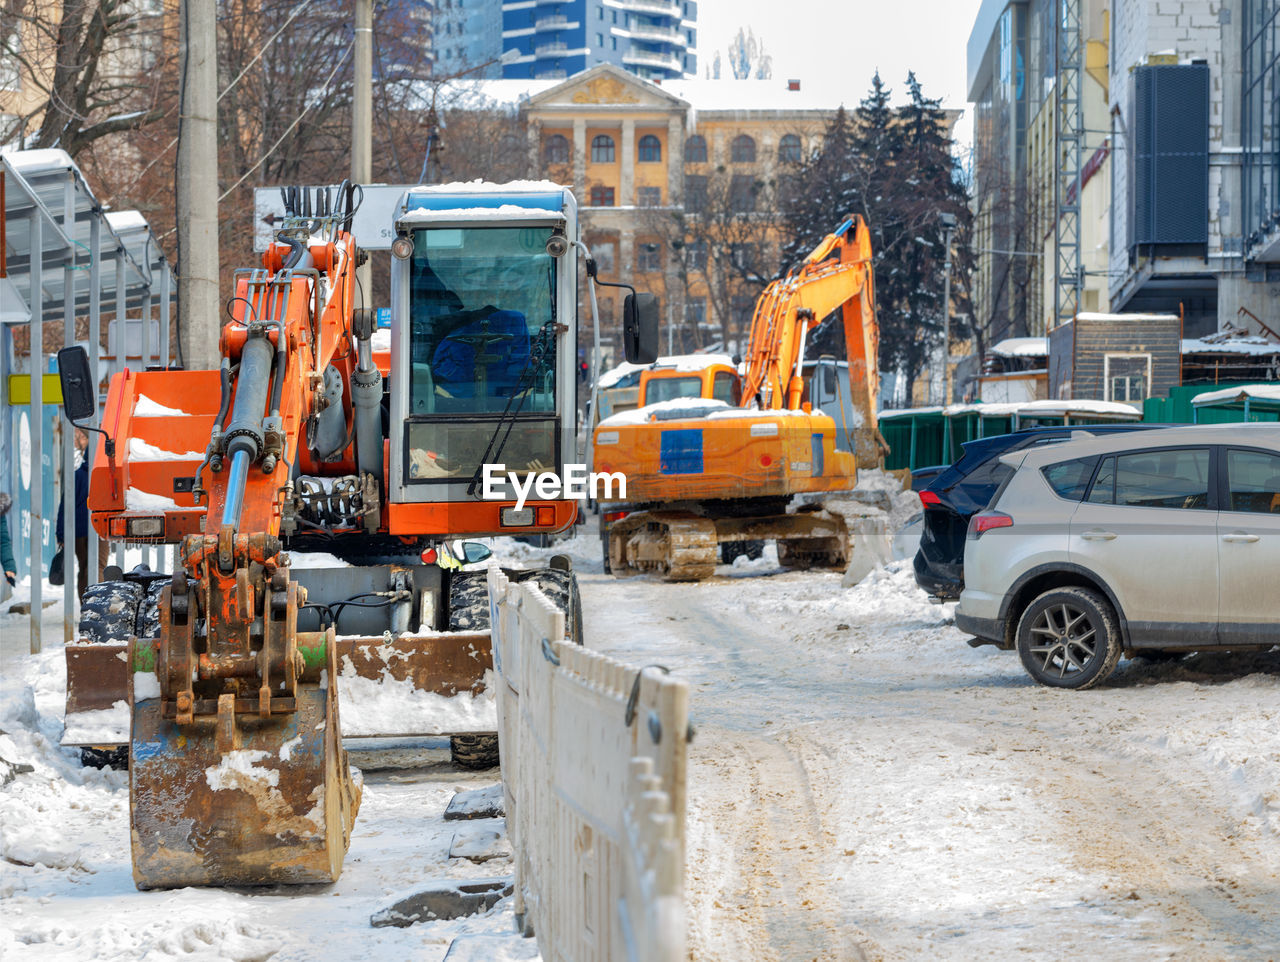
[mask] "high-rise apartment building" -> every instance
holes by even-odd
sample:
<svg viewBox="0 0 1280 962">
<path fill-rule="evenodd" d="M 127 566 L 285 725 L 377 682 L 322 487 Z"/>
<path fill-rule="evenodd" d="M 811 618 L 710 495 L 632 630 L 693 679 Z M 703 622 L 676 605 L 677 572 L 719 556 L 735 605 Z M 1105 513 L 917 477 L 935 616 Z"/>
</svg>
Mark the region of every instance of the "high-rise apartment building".
<svg viewBox="0 0 1280 962">
<path fill-rule="evenodd" d="M 697 4 L 694 0 L 502 0 L 502 49 L 518 51 L 519 56 L 503 67 L 503 76 L 510 78 L 565 78 L 601 63 L 615 64 L 642 78 L 658 81 L 696 74 L 696 26 Z"/>
</svg>

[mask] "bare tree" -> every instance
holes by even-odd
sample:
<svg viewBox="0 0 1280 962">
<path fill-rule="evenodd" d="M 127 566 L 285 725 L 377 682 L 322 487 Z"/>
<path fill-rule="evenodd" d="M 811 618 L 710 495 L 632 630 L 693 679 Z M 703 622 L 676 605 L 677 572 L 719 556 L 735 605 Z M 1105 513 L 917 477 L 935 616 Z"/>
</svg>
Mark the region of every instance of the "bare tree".
<svg viewBox="0 0 1280 962">
<path fill-rule="evenodd" d="M 28 105 L 0 134 L 0 143 L 22 139 L 25 146 L 35 148 L 61 147 L 74 159 L 88 146 L 113 134 L 139 129 L 163 116 L 166 93 L 160 81 L 156 63 L 169 52 L 162 40 L 164 18 L 158 11 L 143 13 L 133 0 L 59 0 L 50 4 L 31 0 L 0 0 L 0 54 L 36 96 L 24 98 Z"/>
</svg>

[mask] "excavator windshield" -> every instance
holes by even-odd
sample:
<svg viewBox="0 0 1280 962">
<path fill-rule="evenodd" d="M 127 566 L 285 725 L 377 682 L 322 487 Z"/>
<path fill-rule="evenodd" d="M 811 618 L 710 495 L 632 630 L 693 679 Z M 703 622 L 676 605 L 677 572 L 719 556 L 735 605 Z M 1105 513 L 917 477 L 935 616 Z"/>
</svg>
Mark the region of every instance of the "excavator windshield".
<svg viewBox="0 0 1280 962">
<path fill-rule="evenodd" d="M 556 298 L 558 261 L 547 253 L 548 227 L 427 228 L 414 232 L 414 251 L 410 263 L 409 480 L 438 480 L 470 477 L 482 459 L 507 463 L 512 470 L 552 468 L 556 463 L 555 380 Z M 491 449 L 490 440 L 501 426 L 502 456 Z"/>
</svg>

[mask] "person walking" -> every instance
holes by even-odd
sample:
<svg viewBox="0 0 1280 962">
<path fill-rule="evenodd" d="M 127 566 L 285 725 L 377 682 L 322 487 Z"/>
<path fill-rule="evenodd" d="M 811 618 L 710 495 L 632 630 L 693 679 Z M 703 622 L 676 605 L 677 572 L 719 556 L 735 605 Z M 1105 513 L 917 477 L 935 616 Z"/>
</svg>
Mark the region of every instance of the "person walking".
<svg viewBox="0 0 1280 962">
<path fill-rule="evenodd" d="M 6 493 L 0 491 L 0 564 L 3 568 L 4 577 L 10 587 L 16 586 L 16 564 L 7 519 L 7 514 L 11 505 L 11 497 Z"/>
<path fill-rule="evenodd" d="M 89 481 L 87 457 L 88 434 L 76 427 L 74 437 L 74 506 L 75 511 L 73 537 L 76 562 L 77 596 L 81 601 L 88 584 L 88 534 L 89 526 L 87 504 Z M 66 557 L 65 548 L 63 502 L 60 498 L 56 526 L 57 549 Z"/>
</svg>

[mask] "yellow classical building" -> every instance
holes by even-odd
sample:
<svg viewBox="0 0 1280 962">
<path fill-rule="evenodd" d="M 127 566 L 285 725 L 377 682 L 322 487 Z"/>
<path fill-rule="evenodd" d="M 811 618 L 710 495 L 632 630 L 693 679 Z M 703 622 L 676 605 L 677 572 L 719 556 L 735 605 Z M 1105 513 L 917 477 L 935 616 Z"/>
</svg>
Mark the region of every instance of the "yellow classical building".
<svg viewBox="0 0 1280 962">
<path fill-rule="evenodd" d="M 737 350 L 757 292 L 777 268 L 777 194 L 801 160 L 819 146 L 823 132 L 842 102 L 839 94 L 803 92 L 799 81 L 682 79 L 656 85 L 606 63 L 530 93 L 519 105 L 526 123 L 533 169 L 545 178 L 572 185 L 582 207 L 582 232 L 605 280 L 623 280 L 658 296 L 666 328 L 664 348 L 679 351 L 718 345 Z M 605 337 L 616 332 L 619 304 L 604 291 L 600 305 Z M 857 91 L 849 90 L 848 103 L 856 106 Z"/>
</svg>

